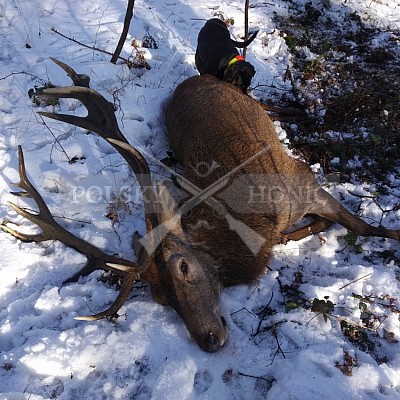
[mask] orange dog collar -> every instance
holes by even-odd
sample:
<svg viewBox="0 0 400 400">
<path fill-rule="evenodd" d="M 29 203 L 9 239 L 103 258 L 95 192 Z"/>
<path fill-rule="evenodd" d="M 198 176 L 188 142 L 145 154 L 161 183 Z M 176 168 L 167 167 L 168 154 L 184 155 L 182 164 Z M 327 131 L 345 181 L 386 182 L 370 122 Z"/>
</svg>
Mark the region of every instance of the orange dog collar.
<svg viewBox="0 0 400 400">
<path fill-rule="evenodd" d="M 243 61 L 246 59 L 243 56 L 239 55 L 235 56 L 228 64 L 228 66 L 230 66 L 238 61 Z"/>
</svg>

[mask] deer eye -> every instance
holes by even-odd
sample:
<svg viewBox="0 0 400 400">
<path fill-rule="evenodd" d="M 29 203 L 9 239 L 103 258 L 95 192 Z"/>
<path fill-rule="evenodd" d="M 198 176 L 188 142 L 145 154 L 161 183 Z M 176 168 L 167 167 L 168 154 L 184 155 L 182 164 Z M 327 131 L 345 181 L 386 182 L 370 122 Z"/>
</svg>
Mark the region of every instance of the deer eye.
<svg viewBox="0 0 400 400">
<path fill-rule="evenodd" d="M 183 260 L 180 265 L 180 269 L 183 274 L 186 275 L 188 272 L 188 268 L 189 268 L 187 263 Z"/>
</svg>

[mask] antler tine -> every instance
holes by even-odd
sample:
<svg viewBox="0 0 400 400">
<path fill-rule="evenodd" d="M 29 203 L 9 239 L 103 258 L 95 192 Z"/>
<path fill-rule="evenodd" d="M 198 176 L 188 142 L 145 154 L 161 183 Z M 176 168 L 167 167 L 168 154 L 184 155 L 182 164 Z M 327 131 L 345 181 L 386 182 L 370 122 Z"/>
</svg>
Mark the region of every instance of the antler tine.
<svg viewBox="0 0 400 400">
<path fill-rule="evenodd" d="M 123 150 L 109 141 L 109 138 L 129 143 L 120 130 L 114 113 L 114 109 L 112 104 L 96 91 L 86 87 L 75 86 L 69 87 L 45 89 L 40 93 L 48 97 L 59 98 L 73 98 L 81 101 L 88 111 L 87 117 L 82 117 L 65 114 L 58 114 L 46 112 L 39 112 L 40 115 L 53 119 L 68 123 L 94 132 L 110 143 L 121 154 L 131 167 L 135 174 L 142 176 L 141 180 L 145 179 L 145 176 L 150 177 L 150 171 L 147 162 L 141 153 L 136 150 L 135 154 L 130 153 Z M 150 184 L 151 180 L 143 182 L 145 186 Z"/>
<path fill-rule="evenodd" d="M 37 95 L 41 95 L 52 98 L 72 98 L 81 101 L 88 111 L 87 117 L 81 117 L 64 114 L 58 114 L 46 112 L 38 112 L 43 116 L 72 124 L 97 133 L 105 140 L 110 136 L 122 141 L 128 142 L 121 132 L 120 132 L 114 112 L 114 106 L 96 91 L 87 87 L 77 86 L 71 86 L 67 87 L 61 87 L 44 89 Z"/>
<path fill-rule="evenodd" d="M 85 74 L 77 74 L 71 67 L 64 63 L 52 57 L 50 57 L 50 59 L 64 70 L 71 79 L 76 87 L 77 86 L 89 87 L 90 79 L 90 77 Z"/>
<path fill-rule="evenodd" d="M 68 231 L 56 222 L 45 202 L 40 194 L 28 179 L 26 172 L 24 157 L 21 146 L 18 146 L 19 168 L 20 181 L 14 185 L 24 190 L 23 192 L 12 193 L 18 196 L 33 198 L 39 209 L 39 213 L 33 213 L 10 202 L 7 203 L 20 215 L 37 225 L 43 232 L 36 234 L 27 234 L 19 232 L 7 226 L 7 222 L 0 225 L 1 229 L 19 239 L 28 242 L 40 242 L 48 240 L 58 240 L 87 257 L 87 263 L 82 269 L 66 282 L 71 282 L 77 280 L 79 276 L 89 274 L 98 268 L 114 271 L 129 278 L 134 277 L 136 280 L 138 275 L 146 270 L 150 260 L 143 259 L 137 264 L 119 257 L 108 255 L 95 246 L 79 238 Z"/>
<path fill-rule="evenodd" d="M 12 192 L 10 193 L 17 196 L 26 197 L 30 197 L 34 198 L 38 206 L 40 211 L 39 215 L 40 215 L 44 218 L 50 219 L 53 218 L 49 209 L 43 199 L 39 193 L 29 180 L 27 176 L 24 157 L 22 147 L 18 145 L 18 159 L 19 161 L 18 166 L 20 181 L 13 185 L 24 190 L 24 192 Z M 33 217 L 36 215 L 27 213 Z M 21 211 L 25 212 L 24 210 L 20 209 Z"/>
<path fill-rule="evenodd" d="M 112 318 L 118 315 L 118 311 L 123 305 L 127 299 L 132 289 L 133 284 L 137 278 L 132 273 L 123 280 L 120 291 L 116 299 L 110 307 L 102 312 L 93 315 L 85 316 L 80 316 L 73 318 L 76 320 L 80 320 L 93 321 L 105 318 Z"/>
<path fill-rule="evenodd" d="M 44 112 L 39 112 L 39 114 L 47 117 L 69 123 L 97 133 L 106 140 L 110 137 L 127 143 L 128 141 L 119 129 L 117 121 L 114 112 L 114 106 L 96 91 L 90 89 L 89 84 L 90 78 L 86 75 L 77 73 L 68 65 L 52 57 L 49 58 L 64 70 L 74 83 L 74 86 L 57 88 L 45 89 L 40 93 L 47 97 L 58 98 L 73 98 L 82 102 L 88 111 L 87 117 L 80 117 L 63 114 L 59 114 Z"/>
</svg>

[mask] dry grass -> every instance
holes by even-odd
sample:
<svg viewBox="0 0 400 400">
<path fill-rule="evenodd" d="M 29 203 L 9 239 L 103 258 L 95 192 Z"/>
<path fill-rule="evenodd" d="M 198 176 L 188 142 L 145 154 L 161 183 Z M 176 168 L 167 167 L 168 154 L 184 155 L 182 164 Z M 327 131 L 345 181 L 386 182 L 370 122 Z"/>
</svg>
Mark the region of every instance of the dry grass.
<svg viewBox="0 0 400 400">
<path fill-rule="evenodd" d="M 320 163 L 327 173 L 338 172 L 347 180 L 353 177 L 373 182 L 384 181 L 388 173 L 399 174 L 400 119 L 400 52 L 397 44 L 400 38 L 400 32 L 387 30 L 383 34 L 381 28 L 365 25 L 357 15 L 349 14 L 339 26 L 330 19 L 329 2 L 318 7 L 310 5 L 304 10 L 296 9 L 295 3 L 292 16 L 276 16 L 276 21 L 292 54 L 292 63 L 291 70 L 294 86 L 294 97 L 307 111 L 310 118 L 298 125 L 296 130 L 287 129 L 293 148 L 298 152 L 310 163 Z M 306 57 L 306 50 L 314 53 L 314 58 Z M 334 158 L 340 162 L 331 163 Z"/>
</svg>

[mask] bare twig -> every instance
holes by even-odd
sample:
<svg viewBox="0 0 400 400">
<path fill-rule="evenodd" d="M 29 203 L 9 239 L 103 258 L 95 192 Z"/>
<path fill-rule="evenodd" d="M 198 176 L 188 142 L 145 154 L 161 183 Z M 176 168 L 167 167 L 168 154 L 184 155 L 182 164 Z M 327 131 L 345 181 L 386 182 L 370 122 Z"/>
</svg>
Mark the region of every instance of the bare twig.
<svg viewBox="0 0 400 400">
<path fill-rule="evenodd" d="M 281 355 L 284 357 L 282 358 L 286 358 L 285 354 L 280 345 L 277 333 L 276 326 L 274 326 L 272 330 L 272 333 L 276 341 L 277 345 L 277 349 L 276 354 L 281 353 Z"/>
<path fill-rule="evenodd" d="M 53 145 L 55 145 L 55 143 L 57 143 L 61 149 L 61 150 L 65 155 L 67 158 L 69 163 L 71 163 L 71 159 L 62 145 L 58 139 L 48 125 L 41 115 L 40 116 L 41 120 L 41 124 L 49 131 L 53 138 L 54 138 L 55 142 Z M 51 153 L 50 156 L 51 158 Z"/>
<path fill-rule="evenodd" d="M 286 358 L 285 353 L 282 349 L 280 344 L 279 341 L 276 328 L 277 324 L 275 324 L 271 326 L 272 331 L 272 335 L 273 335 L 275 339 L 277 344 L 277 348 L 274 354 L 270 363 L 265 367 L 267 367 L 273 364 L 275 360 L 279 353 L 280 354 L 284 357 L 282 358 Z M 281 321 L 282 324 L 285 321 Z"/>
<path fill-rule="evenodd" d="M 0 78 L 0 80 L 4 80 L 14 75 L 20 75 L 22 74 L 27 75 L 34 79 L 36 79 L 40 81 L 42 85 L 45 85 L 47 82 L 41 78 L 31 73 L 22 71 L 20 72 L 12 72 L 9 74 L 5 76 Z"/>
<path fill-rule="evenodd" d="M 254 332 L 253 337 L 259 334 L 261 329 L 261 326 L 270 309 L 269 306 L 273 300 L 274 292 L 272 292 L 271 295 L 271 297 L 268 303 L 258 314 L 260 321 L 259 319 L 259 323 L 255 333 Z"/>
<path fill-rule="evenodd" d="M 349 190 L 348 189 L 348 193 L 355 197 L 361 198 L 376 199 L 377 196 L 373 194 L 369 195 L 364 194 L 360 194 L 353 192 Z"/>
<path fill-rule="evenodd" d="M 298 108 L 288 107 L 282 107 L 274 106 L 263 103 L 259 101 L 257 101 L 264 110 L 267 111 L 278 114 L 281 114 L 289 116 L 296 116 L 305 117 L 305 115 L 304 111 Z"/>
<path fill-rule="evenodd" d="M 243 373 L 239 371 L 238 370 L 238 375 L 241 376 L 251 378 L 263 380 L 269 383 L 271 385 L 274 380 L 274 378 L 272 378 L 268 379 L 262 376 L 256 376 Z"/>
<path fill-rule="evenodd" d="M 51 30 L 62 37 L 67 39 L 79 45 L 92 50 L 97 51 L 113 56 L 113 53 L 107 51 L 94 46 L 87 45 L 73 38 L 67 36 L 58 31 L 54 28 L 51 29 Z M 125 62 L 128 66 L 131 65 L 134 67 L 136 66 L 140 68 L 144 67 L 141 65 L 137 65 L 132 61 L 120 56 L 117 58 Z M 146 69 L 150 69 L 148 68 L 146 67 Z"/>
<path fill-rule="evenodd" d="M 365 275 L 345 285 L 339 288 L 338 290 L 341 290 L 356 282 L 358 282 L 358 281 L 366 278 L 370 276 L 371 275 L 373 274 L 371 273 L 369 273 Z"/>
<path fill-rule="evenodd" d="M 95 46 L 93 46 L 87 45 L 73 38 L 67 36 L 58 31 L 57 30 L 57 29 L 53 27 L 53 28 L 50 29 L 55 33 L 66 39 L 67 39 L 79 45 L 89 49 L 99 51 L 112 56 L 113 55 L 112 53 L 102 49 L 98 48 Z M 125 61 L 127 61 L 127 60 L 121 57 L 118 57 Z"/>
</svg>

